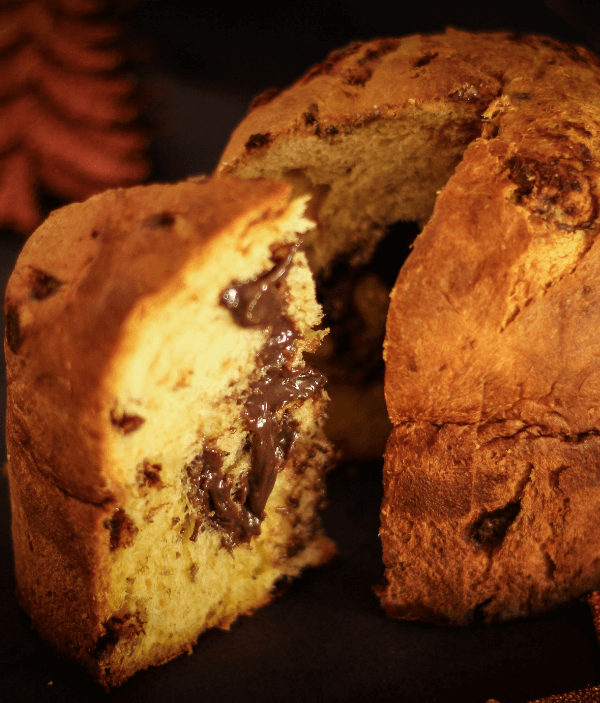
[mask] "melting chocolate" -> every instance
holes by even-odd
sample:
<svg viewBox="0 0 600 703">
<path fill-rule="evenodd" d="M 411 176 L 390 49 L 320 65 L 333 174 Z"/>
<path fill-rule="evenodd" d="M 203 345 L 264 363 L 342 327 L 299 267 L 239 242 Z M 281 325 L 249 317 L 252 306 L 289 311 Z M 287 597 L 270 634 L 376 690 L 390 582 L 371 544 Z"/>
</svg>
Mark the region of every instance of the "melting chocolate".
<svg viewBox="0 0 600 703">
<path fill-rule="evenodd" d="M 272 327 L 276 326 L 285 320 L 284 327 L 293 328 L 293 324 L 283 313 L 283 299 L 279 285 L 288 272 L 294 255 L 297 250 L 297 246 L 289 247 L 286 256 L 275 261 L 274 268 L 258 277 L 245 282 L 235 282 L 222 293 L 221 304 L 229 309 L 236 323 L 242 327 L 256 328 Z"/>
<path fill-rule="evenodd" d="M 281 423 L 275 435 L 275 453 L 277 458 L 283 462 L 287 459 L 295 447 L 296 440 L 298 436 L 298 423 L 291 417 L 290 413 L 285 412 L 282 417 Z"/>
<path fill-rule="evenodd" d="M 222 468 L 224 459 L 227 453 L 208 445 L 201 454 L 194 458 L 186 468 L 190 482 L 189 499 L 198 514 L 190 540 L 196 541 L 201 524 L 206 520 L 214 527 L 224 532 L 228 538 L 224 545 L 230 548 L 235 544 L 248 541 L 254 535 L 260 534 L 260 521 L 244 504 L 248 491 L 246 478 L 236 493 L 232 477 L 223 473 Z"/>
<path fill-rule="evenodd" d="M 191 502 L 200 514 L 191 537 L 195 541 L 202 520 L 206 519 L 226 534 L 225 546 L 230 547 L 260 533 L 260 524 L 265 516 L 264 508 L 275 484 L 277 473 L 294 448 L 298 433 L 297 424 L 287 412 L 278 420 L 275 415 L 289 403 L 305 400 L 316 394 L 325 384 L 325 376 L 308 366 L 292 367 L 299 333 L 293 322 L 285 313 L 286 305 L 282 285 L 298 246 L 289 246 L 283 256 L 274 257 L 274 267 L 258 278 L 242 282 L 235 281 L 221 294 L 221 304 L 229 310 L 236 323 L 242 327 L 269 330 L 269 336 L 258 355 L 257 361 L 264 372 L 252 385 L 241 413 L 247 428 L 252 434 L 251 450 L 252 460 L 250 470 L 235 489 L 232 477 L 222 473 L 224 453 L 209 447 L 188 466 Z"/>
<path fill-rule="evenodd" d="M 324 376 L 310 367 L 291 369 L 284 366 L 269 369 L 251 388 L 251 393 L 245 405 L 242 413 L 248 429 L 253 430 L 254 438 L 252 446 L 252 470 L 249 477 L 250 492 L 248 498 L 250 508 L 260 519 L 264 519 L 264 508 L 275 483 L 278 466 L 281 462 L 278 452 L 278 446 L 281 453 L 281 432 L 285 433 L 283 443 L 292 445 L 295 440 L 292 436 L 296 429 L 286 434 L 275 419 L 276 412 L 290 402 L 307 399 L 313 396 L 323 387 L 325 380 Z"/>
</svg>

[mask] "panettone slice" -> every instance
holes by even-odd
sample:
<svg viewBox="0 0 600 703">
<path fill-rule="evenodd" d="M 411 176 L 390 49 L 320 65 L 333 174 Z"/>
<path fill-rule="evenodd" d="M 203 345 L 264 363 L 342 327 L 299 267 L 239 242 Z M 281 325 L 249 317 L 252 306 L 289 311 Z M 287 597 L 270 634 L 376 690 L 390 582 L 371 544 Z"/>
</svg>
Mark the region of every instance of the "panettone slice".
<svg viewBox="0 0 600 703">
<path fill-rule="evenodd" d="M 316 330 L 322 316 L 304 254 L 299 251 L 299 235 L 310 227 L 303 199 L 290 199 L 290 188 L 264 180 L 249 181 L 200 179 L 175 185 L 158 185 L 111 191 L 55 212 L 27 242 L 8 285 L 6 297 L 8 390 L 7 435 L 17 582 L 20 601 L 43 637 L 62 654 L 75 659 L 105 687 L 116 686 L 139 669 L 166 661 L 191 647 L 204 629 L 225 625 L 270 600 L 275 585 L 331 558 L 335 548 L 322 534 L 317 512 L 324 499 L 324 473 L 333 455 L 321 429 L 326 401 L 323 376 L 305 363 L 302 353 L 316 350 L 324 333 Z"/>
</svg>

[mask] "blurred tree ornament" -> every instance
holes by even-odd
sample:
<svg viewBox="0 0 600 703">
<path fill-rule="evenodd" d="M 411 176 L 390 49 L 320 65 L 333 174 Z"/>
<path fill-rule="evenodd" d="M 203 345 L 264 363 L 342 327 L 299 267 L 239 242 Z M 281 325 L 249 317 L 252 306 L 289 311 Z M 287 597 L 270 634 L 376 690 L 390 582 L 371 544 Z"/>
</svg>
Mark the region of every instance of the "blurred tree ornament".
<svg viewBox="0 0 600 703">
<path fill-rule="evenodd" d="M 140 125 L 140 108 L 135 99 L 135 84 L 126 72 L 126 56 L 121 15 L 133 3 L 104 0 L 0 0 L 0 226 L 8 226 L 28 235 L 43 219 L 39 195 L 46 192 L 64 201 L 81 200 L 110 187 L 130 185 L 145 180 L 150 170 L 147 158 L 149 135 Z"/>
</svg>

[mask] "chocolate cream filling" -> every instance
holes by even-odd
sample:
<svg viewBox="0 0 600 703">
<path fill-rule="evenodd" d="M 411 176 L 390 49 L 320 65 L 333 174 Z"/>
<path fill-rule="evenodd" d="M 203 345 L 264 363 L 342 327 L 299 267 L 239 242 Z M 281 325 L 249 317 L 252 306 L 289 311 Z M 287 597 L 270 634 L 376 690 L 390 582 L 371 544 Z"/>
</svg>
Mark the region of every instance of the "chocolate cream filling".
<svg viewBox="0 0 600 703">
<path fill-rule="evenodd" d="M 338 255 L 327 270 L 319 272 L 316 277 L 318 302 L 323 306 L 326 326 L 331 330 L 325 342 L 316 355 L 317 365 L 325 370 L 329 380 L 337 383 L 367 386 L 374 383 L 383 383 L 384 367 L 382 352 L 390 293 L 418 233 L 417 223 L 398 222 L 390 226 L 373 251 L 367 254 L 366 261 L 362 252 L 353 250 Z"/>
<path fill-rule="evenodd" d="M 190 483 L 189 500 L 198 513 L 191 539 L 195 541 L 202 523 L 206 522 L 224 534 L 224 545 L 230 549 L 237 544 L 249 541 L 252 536 L 260 534 L 266 504 L 275 484 L 277 474 L 293 450 L 299 433 L 297 425 L 288 412 L 278 415 L 288 404 L 309 399 L 322 389 L 326 380 L 324 375 L 309 366 L 292 367 L 300 333 L 286 313 L 287 306 L 283 289 L 283 284 L 298 246 L 289 246 L 282 254 L 273 256 L 274 268 L 257 278 L 241 282 L 235 281 L 221 293 L 220 303 L 229 310 L 234 320 L 240 327 L 268 330 L 268 339 L 258 354 L 257 363 L 262 372 L 251 385 L 241 413 L 250 440 L 251 468 L 235 485 L 233 476 L 224 474 L 222 468 L 226 453 L 209 444 L 186 468 Z"/>
</svg>

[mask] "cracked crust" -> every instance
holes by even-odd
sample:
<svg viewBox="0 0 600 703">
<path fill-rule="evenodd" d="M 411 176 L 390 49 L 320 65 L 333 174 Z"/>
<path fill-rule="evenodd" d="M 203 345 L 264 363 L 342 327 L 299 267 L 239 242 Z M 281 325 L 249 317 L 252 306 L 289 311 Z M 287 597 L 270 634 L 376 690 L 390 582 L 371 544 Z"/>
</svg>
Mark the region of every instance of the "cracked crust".
<svg viewBox="0 0 600 703">
<path fill-rule="evenodd" d="M 600 161 L 600 62 L 586 50 L 545 38 L 504 33 L 476 34 L 448 30 L 445 34 L 356 43 L 329 56 L 289 90 L 259 99 L 232 137 L 219 166 L 220 173 L 273 175 L 313 194 L 313 212 L 319 225 L 307 251 L 314 270 L 323 278 L 340 253 L 368 258 L 387 227 L 397 220 L 415 220 L 426 225 L 402 269 L 391 295 L 385 344 L 387 409 L 394 427 L 387 444 L 381 532 L 388 584 L 379 591 L 389 614 L 454 623 L 495 620 L 540 612 L 580 595 L 600 582 L 600 534 L 594 514 L 600 507 L 600 495 L 594 469 L 600 423 L 599 339 L 595 317 L 600 303 L 598 250 Z M 365 407 L 366 389 L 348 383 L 339 398 L 354 398 L 331 408 L 343 432 L 363 418 L 354 407 Z M 349 450 L 359 455 L 365 447 L 353 445 Z"/>
</svg>

